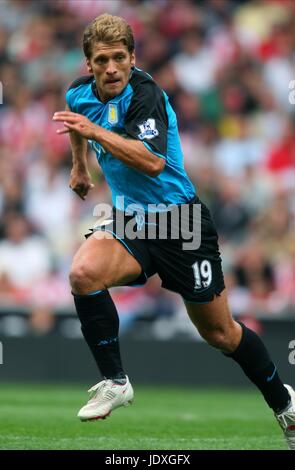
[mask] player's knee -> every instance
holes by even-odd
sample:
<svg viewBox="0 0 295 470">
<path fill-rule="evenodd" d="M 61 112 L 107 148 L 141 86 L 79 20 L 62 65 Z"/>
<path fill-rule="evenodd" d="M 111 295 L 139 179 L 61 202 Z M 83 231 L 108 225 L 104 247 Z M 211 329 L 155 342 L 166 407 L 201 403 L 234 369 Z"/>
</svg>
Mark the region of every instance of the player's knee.
<svg viewBox="0 0 295 470">
<path fill-rule="evenodd" d="M 203 332 L 202 334 L 203 338 L 207 341 L 208 344 L 217 349 L 224 351 L 230 350 L 233 341 L 232 336 L 230 330 L 226 330 L 222 328 L 215 328 L 217 329 L 208 330 Z"/>
<path fill-rule="evenodd" d="M 71 288 L 74 293 L 81 294 L 83 295 L 95 290 L 102 290 L 107 288 L 102 275 L 98 272 L 94 272 L 90 265 L 85 263 L 77 262 L 72 265 L 69 276 Z"/>
</svg>

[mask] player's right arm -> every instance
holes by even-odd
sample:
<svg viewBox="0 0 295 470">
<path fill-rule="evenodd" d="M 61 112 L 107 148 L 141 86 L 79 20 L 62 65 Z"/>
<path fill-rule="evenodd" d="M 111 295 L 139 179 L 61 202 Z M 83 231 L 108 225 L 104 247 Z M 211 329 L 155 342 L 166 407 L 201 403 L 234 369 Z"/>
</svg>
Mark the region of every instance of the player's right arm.
<svg viewBox="0 0 295 470">
<path fill-rule="evenodd" d="M 78 133 L 74 131 L 69 132 L 70 138 L 70 142 L 72 153 L 72 169 L 70 175 L 70 180 L 69 185 L 72 190 L 78 194 L 80 198 L 84 200 L 88 193 L 94 186 L 92 182 L 87 163 L 87 140 Z M 66 111 L 70 111 L 69 105 L 66 105 Z"/>
</svg>

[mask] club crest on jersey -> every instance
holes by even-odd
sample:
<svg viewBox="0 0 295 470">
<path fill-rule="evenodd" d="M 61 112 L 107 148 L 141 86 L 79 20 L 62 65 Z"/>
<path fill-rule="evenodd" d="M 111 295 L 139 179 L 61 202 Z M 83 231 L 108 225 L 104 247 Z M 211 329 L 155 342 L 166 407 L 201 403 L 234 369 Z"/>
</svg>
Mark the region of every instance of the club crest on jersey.
<svg viewBox="0 0 295 470">
<path fill-rule="evenodd" d="M 111 124 L 117 124 L 118 122 L 118 109 L 116 104 L 112 104 L 111 102 L 108 107 L 108 122 Z"/>
<path fill-rule="evenodd" d="M 138 125 L 138 126 L 141 132 L 138 135 L 138 136 L 140 140 L 147 139 L 151 139 L 159 135 L 159 133 L 157 129 L 156 128 L 155 119 L 151 119 L 151 118 Z"/>
</svg>

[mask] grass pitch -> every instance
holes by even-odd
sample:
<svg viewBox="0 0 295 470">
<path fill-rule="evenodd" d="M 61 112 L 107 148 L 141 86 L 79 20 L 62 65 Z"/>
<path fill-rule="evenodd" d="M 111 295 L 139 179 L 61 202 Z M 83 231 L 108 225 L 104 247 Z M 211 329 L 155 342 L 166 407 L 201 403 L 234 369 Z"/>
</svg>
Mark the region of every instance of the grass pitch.
<svg viewBox="0 0 295 470">
<path fill-rule="evenodd" d="M 155 388 L 135 386 L 135 400 L 133 405 L 126 408 L 119 408 L 107 419 L 94 422 L 81 423 L 76 417 L 77 410 L 87 401 L 87 395 L 81 386 L 6 385 L 0 384 L 0 449 L 14 450 L 27 449 L 57 450 L 78 449 L 112 450 L 116 449 L 141 450 L 192 450 L 237 449 L 241 450 L 256 449 L 287 449 L 281 432 L 270 410 L 256 391 L 204 389 L 189 389 L 165 387 Z"/>
</svg>

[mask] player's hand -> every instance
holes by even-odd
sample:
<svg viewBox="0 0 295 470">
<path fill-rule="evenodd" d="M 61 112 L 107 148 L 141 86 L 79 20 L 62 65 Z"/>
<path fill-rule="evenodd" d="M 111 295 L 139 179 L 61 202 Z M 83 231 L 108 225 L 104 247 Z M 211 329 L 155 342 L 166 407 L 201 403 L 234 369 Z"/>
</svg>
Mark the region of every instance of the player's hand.
<svg viewBox="0 0 295 470">
<path fill-rule="evenodd" d="M 57 134 L 62 134 L 70 132 L 75 131 L 83 137 L 89 139 L 94 139 L 95 134 L 98 126 L 93 123 L 86 117 L 80 114 L 69 111 L 61 111 L 59 112 L 55 112 L 53 116 L 53 120 L 63 122 L 65 128 L 56 130 Z"/>
<path fill-rule="evenodd" d="M 85 200 L 86 197 L 89 191 L 90 190 L 94 188 L 94 184 L 92 183 L 90 175 L 89 175 L 88 171 L 79 171 L 73 168 L 71 171 L 70 177 L 70 181 L 69 185 L 72 190 L 82 199 Z"/>
</svg>

